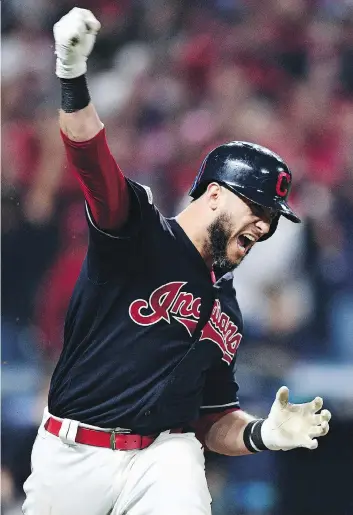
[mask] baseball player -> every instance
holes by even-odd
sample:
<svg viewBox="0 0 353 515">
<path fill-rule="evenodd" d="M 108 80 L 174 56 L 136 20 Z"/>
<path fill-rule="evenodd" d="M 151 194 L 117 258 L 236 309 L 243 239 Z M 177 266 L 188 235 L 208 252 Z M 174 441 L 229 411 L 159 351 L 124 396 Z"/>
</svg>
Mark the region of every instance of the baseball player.
<svg viewBox="0 0 353 515">
<path fill-rule="evenodd" d="M 60 127 L 70 170 L 77 176 L 84 194 L 89 233 L 88 251 L 70 303 L 65 324 L 63 349 L 51 381 L 48 404 L 32 451 L 32 472 L 24 486 L 26 497 L 23 508 L 25 515 L 198 515 L 211 513 L 211 501 L 205 477 L 203 447 L 218 453 L 232 456 L 305 447 L 314 450 L 318 444 L 317 438 L 328 433 L 330 413 L 322 409 L 321 397 L 300 405 L 289 403 L 287 387 L 280 388 L 267 418 L 263 420 L 249 415 L 240 408 L 234 371 L 237 350 L 242 338 L 242 319 L 233 286 L 233 270 L 255 244 L 268 238 L 275 232 L 280 215 L 299 223 L 287 200 L 292 178 L 290 170 L 279 156 L 256 144 L 233 142 L 219 146 L 206 156 L 190 192 L 193 202 L 175 218 L 166 219 L 155 206 L 150 189 L 125 177 L 109 151 L 104 128 L 91 101 L 85 77 L 87 60 L 101 25 L 89 10 L 74 8 L 54 26 L 56 69 L 62 88 Z"/>
</svg>

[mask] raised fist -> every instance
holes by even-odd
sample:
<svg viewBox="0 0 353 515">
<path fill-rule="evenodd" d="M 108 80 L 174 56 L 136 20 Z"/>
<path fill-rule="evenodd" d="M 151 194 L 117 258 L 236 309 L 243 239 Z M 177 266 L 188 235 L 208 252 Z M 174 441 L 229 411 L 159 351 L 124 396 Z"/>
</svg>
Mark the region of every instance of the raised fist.
<svg viewBox="0 0 353 515">
<path fill-rule="evenodd" d="M 57 57 L 56 66 L 56 76 L 68 79 L 77 77 L 86 73 L 87 69 L 86 61 L 93 48 L 98 31 L 100 30 L 101 24 L 89 10 L 75 7 L 64 16 L 54 25 L 53 30 L 55 42 L 55 53 Z"/>
</svg>

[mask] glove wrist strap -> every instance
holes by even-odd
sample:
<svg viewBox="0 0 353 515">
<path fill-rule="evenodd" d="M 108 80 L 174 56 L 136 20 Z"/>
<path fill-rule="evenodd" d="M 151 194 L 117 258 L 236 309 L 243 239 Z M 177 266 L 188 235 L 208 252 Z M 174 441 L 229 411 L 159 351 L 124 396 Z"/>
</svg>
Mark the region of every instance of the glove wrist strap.
<svg viewBox="0 0 353 515">
<path fill-rule="evenodd" d="M 71 113 L 86 108 L 90 101 L 90 96 L 87 85 L 86 76 L 84 75 L 79 76 L 79 77 L 71 79 L 60 79 L 61 87 L 61 107 L 64 112 Z"/>
<path fill-rule="evenodd" d="M 73 62 L 69 63 L 57 56 L 56 63 L 56 74 L 59 78 L 66 79 L 71 79 L 79 77 L 87 72 L 87 58 L 82 58 Z"/>
<path fill-rule="evenodd" d="M 248 450 L 252 453 L 256 453 L 265 450 L 269 450 L 264 443 L 261 434 L 261 428 L 264 422 L 264 419 L 258 419 L 248 423 L 244 430 L 243 438 L 244 444 Z"/>
</svg>

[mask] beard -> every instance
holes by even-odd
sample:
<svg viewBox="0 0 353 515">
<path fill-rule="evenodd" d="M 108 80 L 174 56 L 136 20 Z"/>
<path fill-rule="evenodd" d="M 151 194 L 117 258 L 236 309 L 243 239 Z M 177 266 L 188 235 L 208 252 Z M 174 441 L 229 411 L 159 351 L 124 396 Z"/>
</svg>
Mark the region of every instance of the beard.
<svg viewBox="0 0 353 515">
<path fill-rule="evenodd" d="M 228 246 L 231 236 L 231 221 L 230 216 L 224 213 L 220 215 L 211 223 L 207 229 L 208 235 L 208 241 L 206 245 L 206 252 L 212 256 L 214 268 L 223 275 L 228 272 L 236 268 L 238 264 L 233 262 L 228 258 L 227 253 Z"/>
<path fill-rule="evenodd" d="M 208 255 L 212 256 L 214 270 L 217 276 L 220 276 L 237 268 L 243 260 L 250 252 L 251 248 L 247 251 L 245 255 L 235 262 L 229 259 L 227 252 L 232 233 L 231 217 L 227 214 L 223 213 L 211 223 L 207 229 L 208 235 L 208 241 L 205 249 Z"/>
</svg>

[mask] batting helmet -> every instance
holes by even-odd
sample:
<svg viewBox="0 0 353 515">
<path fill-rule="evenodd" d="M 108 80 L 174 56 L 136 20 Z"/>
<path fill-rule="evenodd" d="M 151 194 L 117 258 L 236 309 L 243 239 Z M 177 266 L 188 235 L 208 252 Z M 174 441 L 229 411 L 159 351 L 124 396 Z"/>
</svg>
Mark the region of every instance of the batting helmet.
<svg viewBox="0 0 353 515">
<path fill-rule="evenodd" d="M 198 174 L 188 194 L 195 199 L 202 195 L 209 183 L 214 182 L 222 184 L 234 193 L 260 205 L 275 210 L 277 214 L 271 224 L 269 232 L 258 241 L 263 241 L 269 238 L 276 231 L 280 214 L 297 224 L 301 221 L 289 206 L 287 202 L 292 180 L 291 172 L 285 163 L 278 155 L 266 148 L 252 143 L 238 141 L 234 141 L 215 148 L 207 155 L 202 164 Z"/>
</svg>

